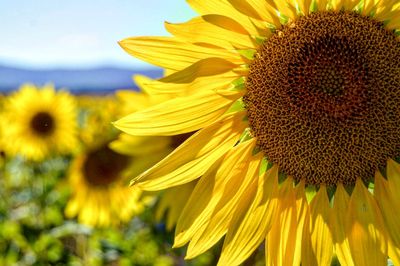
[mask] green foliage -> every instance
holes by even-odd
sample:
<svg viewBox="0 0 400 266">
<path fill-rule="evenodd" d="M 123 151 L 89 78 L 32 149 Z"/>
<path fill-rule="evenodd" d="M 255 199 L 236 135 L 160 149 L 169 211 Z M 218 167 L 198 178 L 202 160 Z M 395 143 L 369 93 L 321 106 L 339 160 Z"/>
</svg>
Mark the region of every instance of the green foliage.
<svg viewBox="0 0 400 266">
<path fill-rule="evenodd" d="M 171 232 L 164 231 L 163 225 L 153 223 L 153 213 L 151 209 L 146 210 L 141 216 L 133 218 L 128 224 L 115 228 L 108 228 L 98 229 L 79 224 L 74 220 L 67 220 L 64 215 L 64 209 L 71 193 L 74 188 L 69 187 L 65 177 L 71 160 L 65 157 L 55 157 L 49 160 L 39 163 L 34 163 L 26 161 L 21 158 L 6 158 L 0 169 L 0 265 L 66 265 L 77 266 L 81 265 L 106 266 L 147 266 L 191 265 L 195 266 L 210 265 L 215 257 L 212 253 L 208 253 L 192 261 L 184 262 L 184 250 L 180 249 L 176 250 L 171 249 L 173 236 Z"/>
</svg>

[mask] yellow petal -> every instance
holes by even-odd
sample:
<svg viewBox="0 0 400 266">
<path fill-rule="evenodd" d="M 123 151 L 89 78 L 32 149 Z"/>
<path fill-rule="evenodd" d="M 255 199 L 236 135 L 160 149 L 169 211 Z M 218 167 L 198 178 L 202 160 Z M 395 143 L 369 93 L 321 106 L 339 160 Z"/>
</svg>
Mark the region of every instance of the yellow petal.
<svg viewBox="0 0 400 266">
<path fill-rule="evenodd" d="M 345 10 L 352 10 L 358 5 L 360 1 L 358 0 L 345 0 L 344 2 L 344 6 L 343 6 Z"/>
<path fill-rule="evenodd" d="M 225 154 L 229 150 L 233 147 L 246 127 L 246 123 L 242 121 L 244 113 L 237 113 L 232 115 L 228 115 L 215 123 L 199 131 L 189 138 L 169 155 L 164 159 L 135 179 L 141 189 L 150 190 L 159 190 L 178 185 L 184 184 L 196 179 L 205 173 L 211 165 Z"/>
<path fill-rule="evenodd" d="M 388 183 L 382 176 L 378 171 L 375 176 L 375 181 L 374 194 L 381 211 L 388 233 L 388 234 L 391 239 L 391 248 L 389 248 L 389 255 L 392 259 L 396 265 L 400 265 L 400 222 L 398 214 L 395 210 L 398 210 L 400 207 L 399 203 L 400 203 L 398 194 L 392 194 L 389 187 Z"/>
<path fill-rule="evenodd" d="M 391 260 L 393 261 L 394 265 L 400 265 L 400 249 L 399 245 L 393 243 L 393 241 L 389 241 L 388 246 L 388 254 Z"/>
<path fill-rule="evenodd" d="M 230 72 L 237 66 L 231 62 L 224 59 L 218 58 L 208 58 L 199 61 L 188 67 L 184 69 L 174 73 L 159 80 L 162 82 L 173 83 L 189 83 L 194 82 L 197 78 L 201 77 L 214 76 L 225 73 Z"/>
<path fill-rule="evenodd" d="M 196 93 L 200 91 L 209 90 L 214 90 L 225 89 L 229 88 L 232 82 L 238 78 L 238 74 L 232 71 L 229 71 L 224 73 L 210 76 L 196 77 L 193 81 L 187 82 L 165 82 L 166 79 L 156 80 L 152 80 L 144 84 L 144 86 L 149 93 L 154 95 L 158 94 L 176 94 L 179 96 L 183 96 L 192 94 Z"/>
<path fill-rule="evenodd" d="M 317 0 L 316 2 L 318 10 L 321 11 L 325 11 L 327 10 L 327 6 L 328 0 Z"/>
<path fill-rule="evenodd" d="M 163 136 L 176 135 L 195 131 L 205 127 L 217 120 L 227 111 L 234 101 L 241 97 L 243 92 L 233 91 L 217 91 L 208 90 L 186 97 L 182 97 L 170 100 L 144 110 L 133 113 L 119 120 L 114 123 L 115 127 L 129 134 L 134 135 L 144 136 L 148 135 L 153 136 Z"/>
<path fill-rule="evenodd" d="M 354 190 L 350 199 L 348 211 L 346 217 L 347 224 L 346 229 L 346 235 L 349 241 L 350 248 L 353 259 L 355 265 L 386 265 L 387 261 L 387 241 L 386 232 L 384 231 L 383 220 L 380 213 L 379 208 L 372 196 L 362 183 L 361 179 L 357 179 Z"/>
<path fill-rule="evenodd" d="M 222 252 L 219 260 L 218 265 L 238 265 L 248 258 L 253 252 L 262 242 L 265 238 L 272 225 L 273 217 L 275 213 L 277 202 L 276 198 L 277 188 L 278 170 L 277 166 L 274 166 L 266 172 L 266 174 L 258 178 L 257 191 L 255 196 L 250 206 L 247 211 L 238 208 L 237 212 L 235 213 L 228 232 L 225 239 Z"/>
<path fill-rule="evenodd" d="M 365 16 L 369 16 L 371 12 L 375 9 L 380 1 L 381 0 L 364 0 L 363 3 L 363 7 L 362 14 Z"/>
<path fill-rule="evenodd" d="M 262 0 L 228 0 L 234 7 L 242 13 L 246 15 L 255 19 L 264 21 L 273 24 L 277 27 L 281 25 L 275 9 L 276 5 L 271 6 L 268 1 Z"/>
<path fill-rule="evenodd" d="M 183 245 L 192 238 L 193 235 L 200 230 L 205 230 L 204 226 L 211 218 L 212 213 L 224 194 L 225 190 L 229 188 L 231 179 L 243 174 L 243 169 L 251 156 L 255 144 L 255 140 L 249 140 L 234 147 L 225 155 L 223 159 L 215 163 L 203 176 L 198 182 L 189 200 L 182 213 L 177 225 L 174 246 L 179 246 Z"/>
<path fill-rule="evenodd" d="M 313 0 L 300 0 L 302 1 L 298 1 L 301 12 L 305 15 L 308 15 L 309 14 L 312 1 Z"/>
<path fill-rule="evenodd" d="M 241 28 L 240 24 L 229 18 L 219 15 L 206 15 L 192 19 L 185 23 L 176 24 L 166 23 L 165 28 L 172 34 L 177 37 L 192 43 L 202 43 L 217 46 L 226 49 L 247 49 L 256 47 L 256 43 L 250 36 L 248 33 L 244 34 L 245 29 Z M 224 23 L 220 22 L 224 20 Z"/>
<path fill-rule="evenodd" d="M 252 182 L 258 179 L 260 165 L 264 155 L 260 153 L 255 156 L 248 155 L 248 159 L 239 167 L 243 170 L 236 175 L 225 177 L 229 179 L 229 188 L 225 189 L 222 196 L 210 218 L 210 219 L 205 228 L 204 231 L 200 231 L 195 234 L 189 244 L 186 259 L 193 258 L 211 248 L 227 231 L 231 220 L 240 200 L 244 200 L 248 203 L 254 194 L 249 197 L 246 195 Z"/>
<path fill-rule="evenodd" d="M 334 244 L 335 251 L 340 263 L 344 265 L 354 266 L 350 250 L 349 242 L 347 238 L 345 230 L 346 218 L 345 213 L 347 213 L 349 201 L 349 196 L 341 183 L 337 187 L 334 198 L 334 202 L 333 207 L 331 211 L 330 218 L 332 237 Z"/>
<path fill-rule="evenodd" d="M 392 195 L 395 195 L 394 200 L 396 200 L 396 204 L 399 204 L 400 198 L 400 164 L 390 159 L 387 164 L 387 171 L 388 185 Z"/>
<path fill-rule="evenodd" d="M 297 224 L 296 239 L 298 240 L 302 239 L 304 225 L 307 217 L 308 220 L 309 214 L 309 207 L 305 191 L 305 186 L 304 181 L 301 181 L 297 186 L 295 189 L 296 191 L 295 196 L 296 194 L 296 200 L 297 220 Z M 296 241 L 296 244 L 293 257 L 293 265 L 300 265 L 301 261 L 301 257 L 302 243 L 301 241 Z"/>
<path fill-rule="evenodd" d="M 294 265 L 294 258 L 296 246 L 297 243 L 301 243 L 301 238 L 297 240 L 297 211 L 295 191 L 293 187 L 293 181 L 291 178 L 287 178 L 279 191 L 278 200 L 278 205 L 276 218 L 274 220 L 270 231 L 266 239 L 266 250 L 268 265 Z"/>
<path fill-rule="evenodd" d="M 302 263 L 305 265 L 330 265 L 333 252 L 333 247 L 332 238 L 329 227 L 329 212 L 330 210 L 329 201 L 325 185 L 321 185 L 320 189 L 310 203 L 310 216 L 304 225 L 302 255 Z"/>
<path fill-rule="evenodd" d="M 119 43 L 124 50 L 130 54 L 142 60 L 158 66 L 176 71 L 183 69 L 200 60 L 211 57 L 219 57 L 236 62 L 241 62 L 240 56 L 236 53 L 233 53 L 223 49 L 214 49 L 201 46 L 197 46 L 171 37 L 131 37 L 133 38 L 128 38 L 121 41 Z"/>
<path fill-rule="evenodd" d="M 241 13 L 236 10 L 236 6 L 234 6 L 226 0 L 220 1 L 214 1 L 192 0 L 186 0 L 192 8 L 202 15 L 213 14 L 219 14 L 224 16 L 233 18 L 241 24 L 251 35 L 256 36 L 265 36 L 269 33 L 270 34 L 269 30 L 260 22 L 255 21 L 249 18 L 248 16 Z"/>
</svg>

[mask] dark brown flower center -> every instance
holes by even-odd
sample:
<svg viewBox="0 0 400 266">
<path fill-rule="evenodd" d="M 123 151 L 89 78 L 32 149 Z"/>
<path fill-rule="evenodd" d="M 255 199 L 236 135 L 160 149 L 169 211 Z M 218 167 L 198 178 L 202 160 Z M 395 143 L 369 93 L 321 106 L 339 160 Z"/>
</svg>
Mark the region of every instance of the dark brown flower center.
<svg viewBox="0 0 400 266">
<path fill-rule="evenodd" d="M 334 185 L 340 182 L 346 184 L 354 184 L 356 178 L 360 177 L 369 182 L 377 169 L 384 167 L 388 158 L 399 155 L 400 147 L 400 43 L 394 33 L 386 29 L 382 23 L 352 12 L 318 12 L 302 17 L 278 30 L 259 50 L 251 66 L 246 85 L 247 92 L 244 98 L 252 132 L 258 138 L 258 144 L 269 160 L 279 166 L 282 171 L 298 180 L 304 179 L 307 184 L 321 184 Z"/>
<path fill-rule="evenodd" d="M 95 150 L 88 154 L 83 166 L 83 173 L 86 180 L 89 184 L 96 186 L 106 186 L 121 178 L 121 172 L 127 167 L 128 163 L 128 157 L 117 153 L 113 151 L 107 146 L 104 146 L 99 149 Z"/>
<path fill-rule="evenodd" d="M 54 131 L 55 127 L 55 122 L 53 118 L 49 113 L 45 112 L 38 112 L 38 113 L 34 115 L 30 122 L 30 125 L 33 130 L 36 134 L 44 136 L 49 135 Z"/>
</svg>

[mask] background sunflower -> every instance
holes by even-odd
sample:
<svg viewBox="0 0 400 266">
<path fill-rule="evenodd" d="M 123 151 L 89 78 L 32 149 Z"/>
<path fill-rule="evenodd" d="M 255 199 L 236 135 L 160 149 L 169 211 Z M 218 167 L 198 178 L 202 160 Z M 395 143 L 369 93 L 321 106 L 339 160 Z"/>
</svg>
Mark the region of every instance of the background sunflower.
<svg viewBox="0 0 400 266">
<path fill-rule="evenodd" d="M 141 198 L 141 190 L 129 188 L 127 179 L 131 176 L 137 174 L 150 165 L 147 161 L 146 154 L 142 156 L 132 157 L 118 153 L 110 149 L 109 145 L 116 137 L 118 132 L 110 125 L 118 116 L 117 106 L 120 105 L 114 97 L 94 97 L 82 96 L 79 101 L 81 110 L 80 119 L 82 129 L 80 135 L 82 142 L 81 152 L 74 158 L 70 166 L 69 175 L 70 186 L 73 190 L 73 194 L 67 205 L 65 212 L 67 216 L 71 218 L 77 216 L 79 222 L 93 226 L 104 227 L 128 222 L 133 216 L 143 211 L 143 206 L 150 198 Z M 140 142 L 137 148 L 141 148 Z"/>
<path fill-rule="evenodd" d="M 47 85 L 42 88 L 38 88 L 30 84 L 26 84 L 7 98 L 4 108 L 3 136 L 10 141 L 4 142 L 4 148 L 7 154 L 14 156 L 20 155 L 29 160 L 39 161 L 53 153 L 57 153 L 64 154 L 73 152 L 77 147 L 77 112 L 75 98 L 66 91 L 56 91 L 52 85 Z"/>
</svg>

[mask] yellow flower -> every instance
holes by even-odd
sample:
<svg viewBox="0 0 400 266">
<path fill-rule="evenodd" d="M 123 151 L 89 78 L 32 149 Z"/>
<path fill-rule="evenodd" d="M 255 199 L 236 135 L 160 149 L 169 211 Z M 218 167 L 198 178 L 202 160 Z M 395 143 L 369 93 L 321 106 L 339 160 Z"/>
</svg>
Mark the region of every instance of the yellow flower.
<svg viewBox="0 0 400 266">
<path fill-rule="evenodd" d="M 5 153 L 4 148 L 5 144 L 4 143 L 5 141 L 3 135 L 4 125 L 4 119 L 0 119 L 0 168 L 1 170 L 4 165 L 5 159 Z M 3 105 L 5 101 L 6 97 L 5 99 L 4 95 L 0 94 L 0 117 L 3 117 L 4 115 L 3 109 Z"/>
<path fill-rule="evenodd" d="M 76 133 L 77 126 L 76 119 L 77 112 L 75 99 L 67 91 L 55 91 L 53 85 L 47 85 L 40 89 L 31 84 L 26 84 L 21 87 L 19 91 L 15 92 L 8 97 L 4 107 L 3 137 L 8 140 L 4 142 L 4 148 L 7 154 L 14 155 L 22 155 L 28 159 L 38 161 L 43 159 L 52 153 L 61 154 L 66 154 L 74 150 L 77 144 Z"/>
<path fill-rule="evenodd" d="M 138 189 L 132 188 L 127 185 L 127 179 L 130 173 L 129 166 L 134 161 L 127 156 L 119 154 L 111 150 L 107 142 L 103 145 L 89 150 L 85 153 L 78 155 L 73 161 L 70 167 L 69 178 L 70 185 L 73 190 L 73 194 L 67 205 L 65 212 L 67 217 L 70 218 L 77 216 L 80 223 L 100 227 L 106 227 L 112 225 L 118 225 L 121 221 L 126 222 L 130 220 L 133 215 L 140 213 L 143 209 L 144 203 L 140 199 L 142 192 Z"/>
<path fill-rule="evenodd" d="M 141 189 L 129 187 L 129 178 L 139 174 L 165 156 L 171 150 L 163 137 L 159 138 L 163 141 L 153 141 L 157 138 L 142 137 L 121 136 L 117 139 L 118 131 L 111 125 L 111 121 L 115 120 L 119 113 L 117 109 L 122 103 L 114 97 L 107 96 L 103 97 L 97 96 L 82 96 L 78 99 L 81 110 L 81 128 L 80 137 L 82 141 L 82 151 L 72 162 L 69 173 L 69 181 L 73 194 L 67 205 L 65 212 L 67 217 L 71 218 L 77 216 L 80 223 L 98 227 L 112 226 L 127 222 L 134 216 L 143 211 L 145 205 L 153 202 L 153 196 L 143 196 Z M 141 99 L 136 97 L 135 101 L 140 105 Z"/>
<path fill-rule="evenodd" d="M 120 44 L 130 54 L 168 70 L 170 75 L 146 85 L 155 93 L 178 95 L 173 99 L 126 116 L 115 123 L 118 128 L 132 135 L 167 136 L 198 131 L 162 161 L 133 180 L 136 186 L 145 190 L 161 190 L 199 180 L 178 221 L 174 246 L 188 245 L 187 258 L 192 258 L 208 249 L 224 237 L 219 265 L 237 265 L 243 262 L 265 241 L 267 265 L 329 265 L 335 253 L 342 265 L 386 265 L 387 256 L 400 265 L 400 222 L 395 211 L 400 207 L 400 165 L 393 160 L 400 154 L 400 44 L 398 36 L 400 24 L 400 9 L 398 1 L 352 0 L 222 0 L 218 1 L 188 0 L 189 4 L 202 15 L 185 23 L 164 25 L 174 37 L 139 37 L 123 40 Z"/>
</svg>

